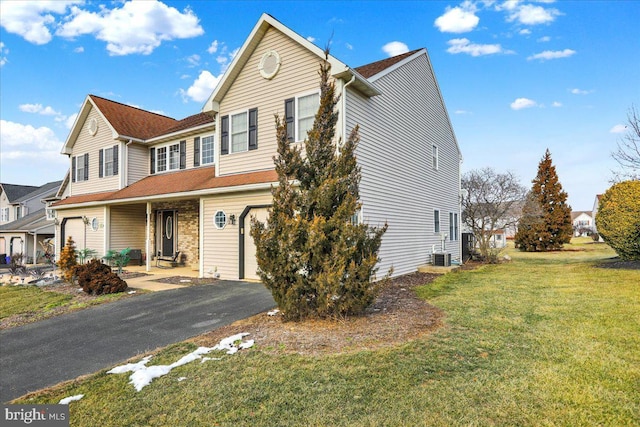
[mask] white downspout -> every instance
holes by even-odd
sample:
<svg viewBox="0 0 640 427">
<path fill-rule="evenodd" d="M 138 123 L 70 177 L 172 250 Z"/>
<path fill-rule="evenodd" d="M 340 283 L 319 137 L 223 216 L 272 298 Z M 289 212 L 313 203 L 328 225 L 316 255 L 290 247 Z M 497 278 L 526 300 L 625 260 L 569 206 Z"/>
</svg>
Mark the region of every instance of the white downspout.
<svg viewBox="0 0 640 427">
<path fill-rule="evenodd" d="M 152 259 L 151 252 L 150 232 L 151 220 L 151 203 L 147 201 L 146 206 L 146 238 L 145 242 L 146 262 L 146 266 L 145 270 L 150 272 L 151 268 L 151 257 Z"/>
<path fill-rule="evenodd" d="M 346 92 L 347 94 L 346 88 L 355 81 L 356 77 L 357 76 L 353 75 L 350 81 L 342 85 L 341 107 L 342 133 L 343 142 L 347 139 L 346 131 L 346 126 L 347 128 L 346 119 Z"/>
</svg>

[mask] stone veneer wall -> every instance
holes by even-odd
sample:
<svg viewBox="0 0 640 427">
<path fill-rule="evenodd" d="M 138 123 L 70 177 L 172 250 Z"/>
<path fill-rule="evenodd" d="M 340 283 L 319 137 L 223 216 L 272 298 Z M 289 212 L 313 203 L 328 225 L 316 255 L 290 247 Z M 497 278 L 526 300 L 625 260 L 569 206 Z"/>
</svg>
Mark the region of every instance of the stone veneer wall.
<svg viewBox="0 0 640 427">
<path fill-rule="evenodd" d="M 152 206 L 153 209 L 152 228 L 154 247 L 156 240 L 156 229 L 157 211 L 164 210 L 173 210 L 177 212 L 177 222 L 178 226 L 177 237 L 178 239 L 176 247 L 181 253 L 181 258 L 187 267 L 199 263 L 199 200 L 182 200 L 178 202 L 166 202 L 154 203 Z"/>
</svg>

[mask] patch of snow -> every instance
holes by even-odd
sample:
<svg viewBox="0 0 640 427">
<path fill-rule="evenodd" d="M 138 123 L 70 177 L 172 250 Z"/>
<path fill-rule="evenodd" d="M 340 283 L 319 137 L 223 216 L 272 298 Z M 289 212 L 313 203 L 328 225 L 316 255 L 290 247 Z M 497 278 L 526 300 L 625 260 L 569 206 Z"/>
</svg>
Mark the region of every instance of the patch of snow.
<svg viewBox="0 0 640 427">
<path fill-rule="evenodd" d="M 180 377 L 176 380 L 179 382 L 181 382 L 187 379 L 187 377 Z"/>
<path fill-rule="evenodd" d="M 191 283 L 191 280 L 189 279 L 182 279 L 181 278 L 180 283 Z"/>
<path fill-rule="evenodd" d="M 177 361 L 169 365 L 165 365 L 145 366 L 153 356 L 148 356 L 136 363 L 131 363 L 113 368 L 106 373 L 113 374 L 131 372 L 130 378 L 130 382 L 138 392 L 148 385 L 156 378 L 166 375 L 173 369 L 199 359 L 206 360 L 222 360 L 218 358 L 202 358 L 202 354 L 207 354 L 212 351 L 226 351 L 226 354 L 234 354 L 241 349 L 246 349 L 254 346 L 254 340 L 243 341 L 243 337 L 250 335 L 247 333 L 239 333 L 223 339 L 215 347 L 200 347 L 188 354 L 184 356 Z"/>
<path fill-rule="evenodd" d="M 71 402 L 73 401 L 77 401 L 83 398 L 85 396 L 82 394 L 78 394 L 80 395 L 76 395 L 64 398 L 59 401 L 59 404 L 63 404 L 67 405 Z"/>
<path fill-rule="evenodd" d="M 267 312 L 268 317 L 269 316 L 273 316 L 277 315 L 280 311 L 279 309 L 274 309 L 274 310 Z"/>
<path fill-rule="evenodd" d="M 204 357 L 201 359 L 201 363 L 203 363 L 210 360 L 217 361 L 222 360 L 222 358 L 214 358 L 208 357 Z"/>
<path fill-rule="evenodd" d="M 134 294 L 138 291 L 133 290 L 131 291 L 129 291 L 128 294 Z"/>
</svg>

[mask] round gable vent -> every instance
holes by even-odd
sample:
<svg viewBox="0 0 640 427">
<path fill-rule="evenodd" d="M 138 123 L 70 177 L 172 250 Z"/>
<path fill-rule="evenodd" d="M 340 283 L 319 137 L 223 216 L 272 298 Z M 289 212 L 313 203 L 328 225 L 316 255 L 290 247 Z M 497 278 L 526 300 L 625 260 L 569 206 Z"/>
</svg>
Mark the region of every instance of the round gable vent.
<svg viewBox="0 0 640 427">
<path fill-rule="evenodd" d="M 88 130 L 89 134 L 93 136 L 97 133 L 98 127 L 98 123 L 96 118 L 92 118 L 89 122 L 88 126 Z"/>
<path fill-rule="evenodd" d="M 263 78 L 271 80 L 278 73 L 281 63 L 280 57 L 278 53 L 274 50 L 269 50 L 263 55 L 259 65 L 259 70 Z"/>
</svg>

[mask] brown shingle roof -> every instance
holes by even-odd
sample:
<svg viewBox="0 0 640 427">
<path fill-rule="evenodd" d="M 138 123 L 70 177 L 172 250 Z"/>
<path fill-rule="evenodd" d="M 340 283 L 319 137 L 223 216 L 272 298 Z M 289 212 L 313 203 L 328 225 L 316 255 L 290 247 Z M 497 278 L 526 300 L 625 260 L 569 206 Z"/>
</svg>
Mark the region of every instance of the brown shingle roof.
<svg viewBox="0 0 640 427">
<path fill-rule="evenodd" d="M 172 118 L 126 105 L 93 95 L 88 95 L 108 121 L 114 128 L 119 135 L 128 136 L 144 140 L 165 133 L 166 129 L 176 126 L 179 122 Z"/>
<path fill-rule="evenodd" d="M 185 118 L 179 121 L 177 121 L 175 125 L 167 129 L 162 132 L 164 134 L 168 134 L 176 132 L 190 128 L 213 123 L 215 122 L 214 115 L 208 112 L 203 112 Z"/>
<path fill-rule="evenodd" d="M 54 204 L 55 207 L 67 205 L 91 202 L 107 202 L 119 200 L 156 196 L 165 194 L 186 193 L 202 190 L 240 186 L 244 185 L 277 182 L 277 173 L 273 170 L 232 175 L 220 177 L 215 177 L 215 167 L 203 167 L 182 171 L 149 176 L 119 191 L 84 195 L 72 196 Z"/>
<path fill-rule="evenodd" d="M 421 50 L 422 49 L 417 49 L 412 51 L 399 55 L 388 58 L 368 64 L 355 68 L 356 71 L 361 75 L 366 78 L 372 77 L 380 72 L 393 65 Z"/>
</svg>

